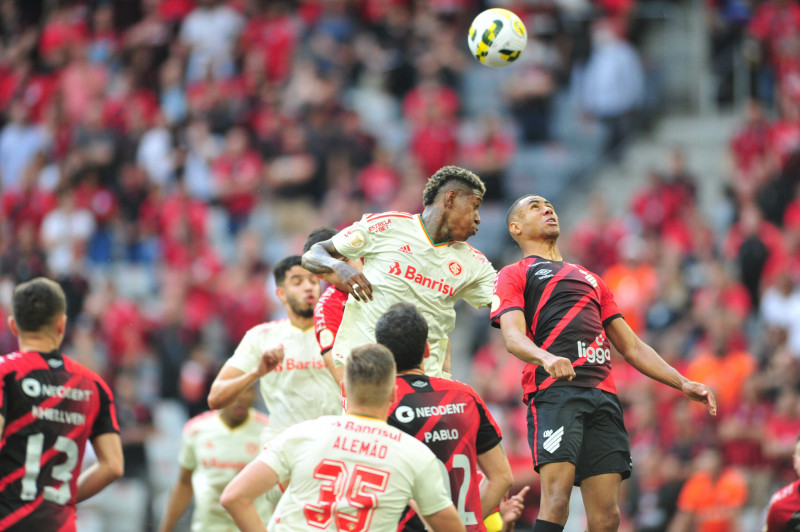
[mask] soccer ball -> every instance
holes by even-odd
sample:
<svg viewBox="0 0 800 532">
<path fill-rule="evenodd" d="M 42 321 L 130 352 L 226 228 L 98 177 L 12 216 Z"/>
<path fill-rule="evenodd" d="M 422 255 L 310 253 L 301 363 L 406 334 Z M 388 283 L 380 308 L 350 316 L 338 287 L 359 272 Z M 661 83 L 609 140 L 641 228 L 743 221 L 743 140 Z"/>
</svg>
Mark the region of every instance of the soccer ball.
<svg viewBox="0 0 800 532">
<path fill-rule="evenodd" d="M 527 44 L 527 35 L 525 26 L 518 16 L 510 11 L 499 8 L 493 8 L 484 11 L 475 17 L 469 30 L 468 39 L 468 46 L 473 56 L 483 64 L 494 68 L 503 67 L 512 63 L 520 57 Z"/>
</svg>

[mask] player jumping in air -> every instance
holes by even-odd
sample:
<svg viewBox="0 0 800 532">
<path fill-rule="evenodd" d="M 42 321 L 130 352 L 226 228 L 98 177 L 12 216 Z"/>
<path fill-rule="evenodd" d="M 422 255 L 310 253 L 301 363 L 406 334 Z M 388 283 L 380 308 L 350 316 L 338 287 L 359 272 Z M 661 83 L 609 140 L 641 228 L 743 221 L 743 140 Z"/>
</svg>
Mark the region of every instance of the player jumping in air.
<svg viewBox="0 0 800 532">
<path fill-rule="evenodd" d="M 507 225 L 510 235 L 521 247 L 524 259 L 503 269 L 499 273 L 491 310 L 492 325 L 500 327 L 508 351 L 527 363 L 522 376 L 523 398 L 528 405 L 528 428 L 535 469 L 540 473 L 541 491 L 540 512 L 534 528 L 535 532 L 560 532 L 566 523 L 572 485 L 580 486 L 590 530 L 594 532 L 617 531 L 620 522 L 619 499 L 621 481 L 630 476 L 631 466 L 629 442 L 611 371 L 611 344 L 635 368 L 648 377 L 682 391 L 690 399 L 704 403 L 712 415 L 716 414 L 716 399 L 708 386 L 686 379 L 637 336 L 618 312 L 613 295 L 601 279 L 581 266 L 564 261 L 556 243 L 560 232 L 558 218 L 550 202 L 538 195 L 527 195 L 514 202 L 507 213 Z"/>
<path fill-rule="evenodd" d="M 454 327 L 456 315 L 453 306 L 461 298 L 477 308 L 489 305 L 496 272 L 483 254 L 467 244 L 466 240 L 477 232 L 480 221 L 479 211 L 485 191 L 484 183 L 473 172 L 454 166 L 440 168 L 429 180 L 423 192 L 423 213 L 414 215 L 400 212 L 368 214 L 330 239 L 316 244 L 303 256 L 303 264 L 309 271 L 319 274 L 334 273 L 339 287 L 352 295 L 346 303 L 343 319 L 332 349 L 334 364 L 339 368 L 354 347 L 374 341 L 374 324 L 390 306 L 398 302 L 410 302 L 418 308 L 428 322 L 431 356 L 424 361 L 426 374 L 446 377 L 450 370 L 448 335 Z M 360 272 L 339 258 L 365 258 L 364 271 Z"/>
</svg>

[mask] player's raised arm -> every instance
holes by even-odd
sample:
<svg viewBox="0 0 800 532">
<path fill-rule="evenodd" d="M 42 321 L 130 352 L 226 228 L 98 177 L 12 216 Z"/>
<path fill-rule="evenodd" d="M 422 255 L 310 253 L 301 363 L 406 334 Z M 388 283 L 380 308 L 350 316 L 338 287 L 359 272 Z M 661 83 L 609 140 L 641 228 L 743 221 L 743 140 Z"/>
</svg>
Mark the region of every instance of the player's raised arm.
<svg viewBox="0 0 800 532">
<path fill-rule="evenodd" d="M 168 532 L 172 531 L 180 518 L 186 510 L 191 502 L 194 494 L 192 484 L 192 478 L 193 470 L 182 467 L 180 473 L 179 477 L 171 493 L 163 519 L 158 532 Z"/>
<path fill-rule="evenodd" d="M 372 286 L 363 273 L 354 268 L 342 260 L 343 255 L 339 253 L 333 243 L 332 239 L 314 244 L 302 257 L 302 267 L 315 274 L 333 273 L 336 277 L 336 286 L 341 290 L 353 295 L 355 299 L 361 301 L 372 300 Z"/>
<path fill-rule="evenodd" d="M 609 339 L 625 360 L 644 375 L 683 392 L 686 396 L 693 400 L 705 404 L 710 414 L 715 416 L 717 410 L 715 397 L 710 388 L 702 383 L 691 381 L 684 376 L 660 357 L 653 348 L 640 339 L 622 317 L 613 320 L 605 326 L 606 333 Z"/>
<path fill-rule="evenodd" d="M 208 398 L 208 404 L 211 409 L 221 409 L 229 404 L 244 390 L 276 367 L 283 361 L 284 355 L 283 346 L 266 350 L 261 356 L 255 368 L 247 372 L 230 365 L 224 365 L 212 384 Z"/>
</svg>

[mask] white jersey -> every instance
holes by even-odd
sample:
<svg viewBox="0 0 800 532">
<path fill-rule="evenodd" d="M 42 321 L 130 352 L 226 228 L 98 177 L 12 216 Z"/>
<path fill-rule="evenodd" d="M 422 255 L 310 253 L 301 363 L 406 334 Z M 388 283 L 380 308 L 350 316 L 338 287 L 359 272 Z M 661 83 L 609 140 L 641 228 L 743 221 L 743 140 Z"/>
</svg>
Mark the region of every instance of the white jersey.
<svg viewBox="0 0 800 532">
<path fill-rule="evenodd" d="M 404 302 L 413 303 L 426 319 L 429 327 L 428 341 L 431 349 L 431 356 L 425 359 L 425 373 L 431 376 L 441 376 L 449 335 L 455 324 L 456 314 L 454 308 L 456 301 L 463 299 L 477 308 L 491 305 L 496 272 L 485 256 L 465 242 L 434 243 L 427 233 L 420 216 L 396 212 L 367 214 L 359 221 L 334 236 L 332 241 L 337 251 L 350 259 L 365 257 L 364 274 L 373 286 L 373 301 L 359 302 L 351 296 L 346 303 L 341 325 L 333 347 L 333 355 L 336 365 L 342 365 L 354 347 L 375 341 L 374 328 L 379 318 L 395 303 Z"/>
<path fill-rule="evenodd" d="M 312 326 L 305 330 L 294 327 L 287 318 L 258 325 L 247 332 L 232 356 L 225 364 L 249 373 L 256 368 L 264 351 L 283 345 L 284 351 L 284 361 L 276 369 L 260 378 L 260 390 L 270 416 L 270 423 L 263 435 L 264 443 L 291 425 L 324 415 L 340 414 L 342 410 L 341 392 L 330 372 L 325 366 Z"/>
<path fill-rule="evenodd" d="M 220 497 L 226 485 L 259 453 L 261 433 L 268 424 L 268 417 L 251 408 L 248 420 L 238 427 L 231 429 L 221 419 L 218 411 L 207 412 L 189 420 L 184 427 L 179 463 L 183 468 L 192 470 L 192 481 L 195 503 L 191 527 L 192 532 L 234 532 L 238 530 L 233 520 L 220 503 Z M 263 498 L 259 498 L 256 503 L 259 514 L 265 522 L 271 517 L 272 506 Z"/>
<path fill-rule="evenodd" d="M 276 508 L 268 528 L 272 532 L 320 530 L 357 532 L 394 531 L 409 500 L 414 498 L 423 516 L 441 511 L 452 504 L 444 484 L 441 465 L 433 454 L 423 443 L 380 420 L 355 415 L 325 416 L 292 427 L 270 442 L 258 458 L 275 471 L 281 480 L 291 479 L 289 486 Z"/>
</svg>

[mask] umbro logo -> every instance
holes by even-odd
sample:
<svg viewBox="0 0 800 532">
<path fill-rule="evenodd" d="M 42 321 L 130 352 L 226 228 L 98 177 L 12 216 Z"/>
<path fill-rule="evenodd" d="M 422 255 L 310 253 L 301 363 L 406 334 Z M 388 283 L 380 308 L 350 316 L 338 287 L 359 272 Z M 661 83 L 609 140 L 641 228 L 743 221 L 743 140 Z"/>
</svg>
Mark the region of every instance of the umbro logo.
<svg viewBox="0 0 800 532">
<path fill-rule="evenodd" d="M 415 380 L 411 385 L 415 387 L 420 388 L 424 387 L 428 384 L 425 381 L 421 380 Z"/>
<path fill-rule="evenodd" d="M 545 268 L 537 270 L 538 271 L 534 272 L 534 276 L 538 277 L 540 279 L 547 279 L 553 277 L 554 275 L 553 271 L 550 269 L 543 269 Z"/>
<path fill-rule="evenodd" d="M 57 368 L 63 366 L 63 361 L 62 361 L 58 359 L 48 359 L 47 362 L 49 366 L 53 368 Z"/>
<path fill-rule="evenodd" d="M 554 431 L 552 430 L 547 430 L 543 432 L 543 436 L 545 439 L 543 446 L 545 450 L 552 454 L 554 452 L 559 448 L 561 443 L 564 432 L 564 428 L 563 426 L 558 429 Z"/>
<path fill-rule="evenodd" d="M 404 245 L 399 248 L 399 251 L 410 255 L 414 255 L 413 254 L 411 250 L 410 245 Z"/>
</svg>

